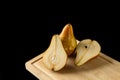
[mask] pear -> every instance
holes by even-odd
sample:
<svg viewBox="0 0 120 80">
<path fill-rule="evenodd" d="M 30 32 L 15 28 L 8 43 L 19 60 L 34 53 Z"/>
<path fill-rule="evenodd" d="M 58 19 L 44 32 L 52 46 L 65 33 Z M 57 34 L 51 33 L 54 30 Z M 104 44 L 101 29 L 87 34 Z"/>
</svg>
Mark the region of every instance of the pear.
<svg viewBox="0 0 120 80">
<path fill-rule="evenodd" d="M 99 43 L 95 40 L 87 39 L 83 39 L 85 40 L 80 41 L 77 46 L 75 52 L 76 52 L 75 65 L 79 66 L 85 63 L 91 59 L 95 57 L 100 53 L 101 47 Z"/>
<path fill-rule="evenodd" d="M 69 24 L 64 25 L 66 26 L 64 27 L 59 35 L 60 39 L 61 39 L 63 46 L 68 56 L 72 54 L 74 51 L 77 45 L 77 41 L 75 37 L 73 32 L 73 28 L 71 24 L 67 23 Z"/>
<path fill-rule="evenodd" d="M 51 42 L 48 48 L 43 54 L 44 54 L 43 57 L 43 62 L 46 67 L 51 70 L 56 71 L 60 70 L 61 69 L 65 66 L 67 59 L 67 55 L 64 49 L 60 38 L 59 35 L 56 34 L 52 36 Z"/>
</svg>

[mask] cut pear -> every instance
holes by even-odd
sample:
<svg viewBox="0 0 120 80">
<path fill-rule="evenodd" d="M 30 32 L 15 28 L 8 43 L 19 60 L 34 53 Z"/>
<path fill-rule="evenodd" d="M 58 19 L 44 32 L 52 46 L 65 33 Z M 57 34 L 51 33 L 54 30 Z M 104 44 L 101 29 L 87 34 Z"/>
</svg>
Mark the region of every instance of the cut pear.
<svg viewBox="0 0 120 80">
<path fill-rule="evenodd" d="M 67 55 L 63 47 L 60 37 L 56 34 L 55 36 L 54 34 L 51 40 L 50 46 L 48 48 L 43 54 L 44 54 L 43 57 L 43 62 L 46 67 L 51 70 L 57 71 L 61 69 L 65 66 L 67 59 Z"/>
<path fill-rule="evenodd" d="M 64 48 L 68 56 L 72 54 L 74 51 L 77 45 L 77 41 L 74 35 L 72 25 L 70 24 L 66 24 L 62 31 L 61 31 L 60 35 L 59 35 L 62 42 Z"/>
<path fill-rule="evenodd" d="M 79 66 L 85 63 L 89 60 L 95 57 L 100 53 L 101 47 L 99 43 L 95 40 L 87 39 L 83 39 L 85 40 L 80 41 L 77 46 L 75 51 L 77 54 L 76 53 L 75 63 L 78 67 Z"/>
</svg>

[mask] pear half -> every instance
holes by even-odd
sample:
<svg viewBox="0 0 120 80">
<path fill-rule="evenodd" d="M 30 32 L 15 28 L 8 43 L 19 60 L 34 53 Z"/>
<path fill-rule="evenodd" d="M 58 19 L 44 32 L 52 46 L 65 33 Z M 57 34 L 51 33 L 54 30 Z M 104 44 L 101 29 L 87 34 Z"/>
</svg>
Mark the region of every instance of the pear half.
<svg viewBox="0 0 120 80">
<path fill-rule="evenodd" d="M 85 40 L 80 41 L 77 46 L 75 51 L 76 53 L 75 63 L 78 67 L 79 66 L 85 63 L 89 60 L 95 57 L 100 53 L 101 47 L 99 43 L 95 40 L 87 39 L 83 39 Z"/>
<path fill-rule="evenodd" d="M 57 71 L 61 69 L 65 66 L 67 59 L 67 55 L 63 47 L 60 37 L 56 34 L 54 35 L 53 36 L 51 40 L 51 42 L 48 48 L 43 54 L 44 54 L 43 57 L 43 62 L 46 67 L 51 70 L 56 71 Z"/>
<path fill-rule="evenodd" d="M 68 25 L 67 23 L 59 35 L 62 42 L 64 48 L 68 56 L 72 54 L 74 51 L 77 45 L 77 42 L 73 32 L 73 28 L 71 24 L 68 23 Z"/>
</svg>

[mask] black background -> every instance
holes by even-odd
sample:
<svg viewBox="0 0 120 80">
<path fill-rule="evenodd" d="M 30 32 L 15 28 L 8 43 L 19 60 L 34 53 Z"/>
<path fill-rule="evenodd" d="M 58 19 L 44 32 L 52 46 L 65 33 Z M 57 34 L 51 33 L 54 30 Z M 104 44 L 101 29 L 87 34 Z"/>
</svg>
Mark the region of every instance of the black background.
<svg viewBox="0 0 120 80">
<path fill-rule="evenodd" d="M 15 5 L 14 8 L 8 7 L 4 15 L 5 15 L 3 21 L 5 21 L 3 30 L 2 35 L 3 33 L 3 42 L 5 49 L 3 53 L 5 54 L 3 59 L 4 63 L 2 73 L 3 71 L 3 79 L 9 78 L 18 80 L 36 80 L 38 79 L 25 69 L 25 62 L 33 58 L 47 49 L 49 45 L 51 38 L 54 34 L 59 34 L 64 26 L 68 23 L 71 23 L 73 27 L 74 34 L 77 39 L 80 40 L 88 38 L 97 40 L 100 43 L 101 47 L 101 52 L 119 61 L 120 61 L 119 52 L 119 34 L 120 32 L 118 27 L 120 26 L 119 23 L 118 18 L 119 20 L 119 15 L 118 10 L 114 7 L 102 7 L 104 8 L 98 7 L 87 7 L 83 9 L 83 7 L 77 8 L 76 10 L 72 9 L 67 9 L 64 11 L 60 11 L 62 10 L 57 8 L 53 10 L 44 8 L 46 9 L 37 8 L 38 6 L 33 7 L 26 6 L 21 8 L 21 6 L 16 8 L 15 9 Z"/>
</svg>

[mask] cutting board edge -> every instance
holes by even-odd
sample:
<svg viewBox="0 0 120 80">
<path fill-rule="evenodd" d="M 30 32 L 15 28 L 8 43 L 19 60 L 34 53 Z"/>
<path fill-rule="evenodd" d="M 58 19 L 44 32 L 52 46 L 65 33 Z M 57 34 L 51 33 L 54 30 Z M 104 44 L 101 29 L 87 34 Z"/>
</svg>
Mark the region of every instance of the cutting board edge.
<svg viewBox="0 0 120 80">
<path fill-rule="evenodd" d="M 36 77 L 41 80 L 52 80 L 51 78 L 42 71 L 40 70 L 35 66 L 34 67 L 34 63 L 42 58 L 43 54 L 39 54 L 39 55 L 29 60 L 25 63 L 25 67 L 27 71 L 28 71 Z M 38 71 L 39 71 L 39 72 L 38 73 Z M 41 76 L 40 77 L 40 75 L 41 75 Z M 44 78 L 45 78 L 46 79 L 44 79 Z"/>
</svg>

